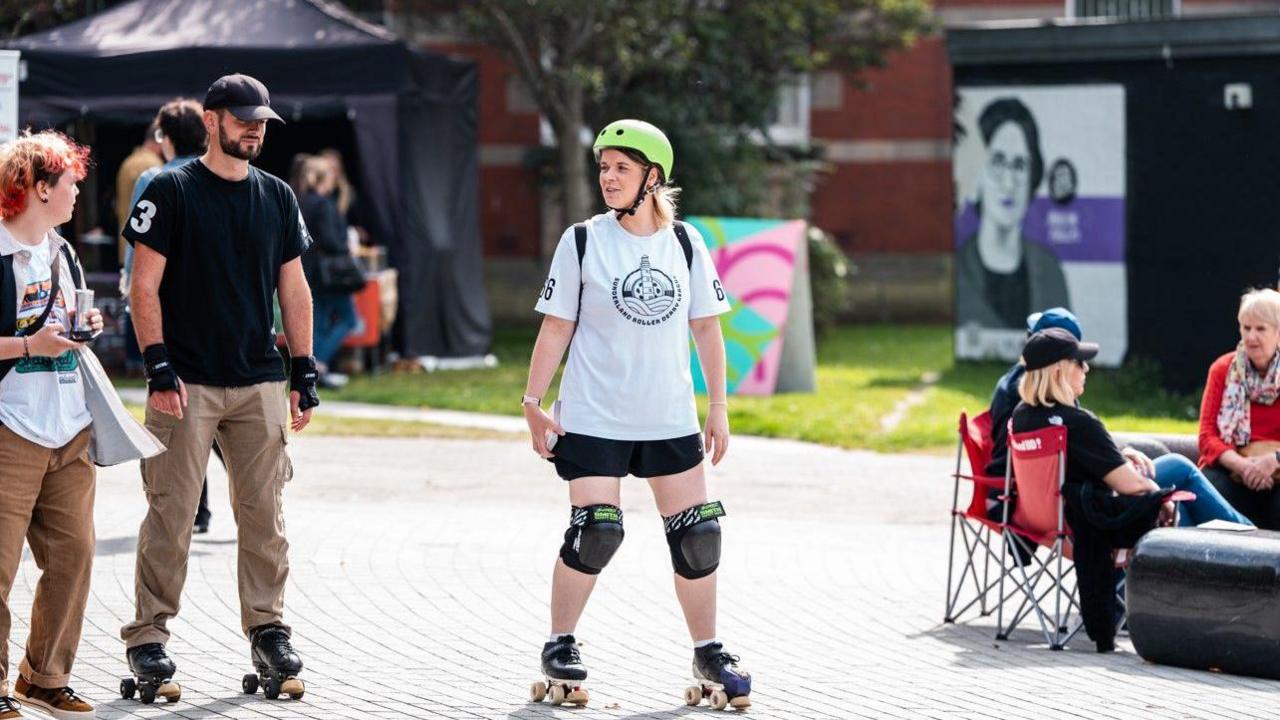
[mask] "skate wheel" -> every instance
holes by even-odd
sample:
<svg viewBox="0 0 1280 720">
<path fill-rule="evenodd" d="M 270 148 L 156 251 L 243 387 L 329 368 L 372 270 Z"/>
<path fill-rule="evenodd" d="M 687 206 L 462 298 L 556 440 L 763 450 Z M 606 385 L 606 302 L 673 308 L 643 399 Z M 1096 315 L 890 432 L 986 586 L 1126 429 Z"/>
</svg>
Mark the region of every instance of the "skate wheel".
<svg viewBox="0 0 1280 720">
<path fill-rule="evenodd" d="M 121 680 L 120 687 L 120 694 L 122 699 L 129 700 L 135 696 L 137 689 L 137 682 L 132 678 L 126 678 Z"/>
<path fill-rule="evenodd" d="M 168 682 L 161 685 L 157 692 L 158 696 L 163 697 L 167 703 L 173 703 L 179 701 L 181 697 L 181 687 L 176 683 L 172 682 Z"/>
<path fill-rule="evenodd" d="M 281 692 L 287 695 L 292 699 L 296 700 L 302 698 L 305 692 L 305 687 L 303 681 L 295 677 L 286 679 L 281 686 Z"/>
<path fill-rule="evenodd" d="M 711 694 L 709 700 L 710 707 L 714 710 L 723 710 L 728 704 L 728 695 L 722 690 L 714 690 Z"/>
<path fill-rule="evenodd" d="M 580 707 L 585 707 L 589 701 L 589 694 L 587 690 L 583 688 L 575 688 L 566 695 L 565 701 L 569 703 L 574 704 Z"/>
<path fill-rule="evenodd" d="M 684 692 L 684 700 L 687 706 L 696 706 L 701 702 L 703 695 L 701 688 L 696 686 L 688 686 Z"/>
<path fill-rule="evenodd" d="M 263 687 L 264 696 L 269 700 L 275 700 L 279 697 L 281 686 L 280 682 L 274 678 L 268 678 L 264 684 Z"/>
<path fill-rule="evenodd" d="M 540 702 L 546 697 L 548 690 L 546 683 L 542 681 L 533 682 L 530 688 L 530 700 L 533 702 Z"/>
<path fill-rule="evenodd" d="M 155 701 L 156 695 L 156 687 L 149 685 L 144 685 L 139 688 L 140 701 L 144 704 L 151 704 Z"/>
<path fill-rule="evenodd" d="M 560 685 L 552 685 L 549 691 L 551 705 L 558 706 L 564 703 L 566 695 L 564 686 Z"/>
<path fill-rule="evenodd" d="M 743 696 L 732 698 L 729 702 L 730 706 L 737 710 L 745 710 L 751 706 L 751 702 L 749 696 Z"/>
<path fill-rule="evenodd" d="M 242 689 L 245 695 L 252 695 L 256 693 L 259 686 L 259 682 L 257 676 L 253 674 L 245 674 L 242 679 Z"/>
</svg>

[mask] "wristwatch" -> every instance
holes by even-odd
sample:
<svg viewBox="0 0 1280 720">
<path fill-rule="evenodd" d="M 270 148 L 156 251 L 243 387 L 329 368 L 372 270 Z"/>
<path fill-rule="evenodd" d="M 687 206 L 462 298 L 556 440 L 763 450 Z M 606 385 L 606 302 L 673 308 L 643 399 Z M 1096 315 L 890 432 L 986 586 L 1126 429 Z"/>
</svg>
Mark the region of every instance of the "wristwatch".
<svg viewBox="0 0 1280 720">
<path fill-rule="evenodd" d="M 541 403 L 541 399 L 533 396 L 527 395 L 523 395 L 521 402 L 522 407 L 526 405 L 532 405 L 540 407 Z"/>
</svg>

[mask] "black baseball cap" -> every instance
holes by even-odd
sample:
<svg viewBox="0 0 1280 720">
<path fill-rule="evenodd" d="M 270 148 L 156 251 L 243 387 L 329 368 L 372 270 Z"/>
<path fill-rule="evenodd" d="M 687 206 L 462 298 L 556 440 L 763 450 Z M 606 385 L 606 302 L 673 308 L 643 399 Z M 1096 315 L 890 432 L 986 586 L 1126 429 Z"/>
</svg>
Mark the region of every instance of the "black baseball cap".
<svg viewBox="0 0 1280 720">
<path fill-rule="evenodd" d="M 1034 370 L 1048 367 L 1059 361 L 1070 359 L 1085 361 L 1093 359 L 1099 353 L 1099 345 L 1095 343 L 1080 342 L 1069 330 L 1057 327 L 1052 327 L 1034 333 L 1028 339 L 1022 351 L 1022 360 L 1028 370 Z"/>
<path fill-rule="evenodd" d="M 206 94 L 203 105 L 205 110 L 226 109 L 241 121 L 272 120 L 284 122 L 281 117 L 270 108 L 269 93 L 265 85 L 253 77 L 242 74 L 233 74 L 221 77 L 210 86 Z"/>
</svg>

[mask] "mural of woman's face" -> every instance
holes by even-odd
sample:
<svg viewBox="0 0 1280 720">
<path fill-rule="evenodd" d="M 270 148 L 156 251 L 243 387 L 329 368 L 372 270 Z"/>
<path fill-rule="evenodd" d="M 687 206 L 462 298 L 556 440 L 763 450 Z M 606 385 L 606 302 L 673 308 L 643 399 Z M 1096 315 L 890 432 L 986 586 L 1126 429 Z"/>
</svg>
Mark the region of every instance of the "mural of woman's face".
<svg viewBox="0 0 1280 720">
<path fill-rule="evenodd" d="M 986 149 L 987 161 L 981 184 L 982 214 L 990 218 L 1001 229 L 1018 229 L 1027 211 L 1030 195 L 1030 153 L 1025 134 L 1015 122 L 1005 122 L 994 132 Z"/>
</svg>

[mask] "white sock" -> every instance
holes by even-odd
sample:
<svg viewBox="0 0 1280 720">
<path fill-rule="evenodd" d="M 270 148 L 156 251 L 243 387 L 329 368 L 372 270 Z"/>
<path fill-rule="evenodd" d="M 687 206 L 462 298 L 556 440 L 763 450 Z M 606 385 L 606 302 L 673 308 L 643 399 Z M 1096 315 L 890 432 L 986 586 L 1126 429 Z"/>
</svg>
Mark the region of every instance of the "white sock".
<svg viewBox="0 0 1280 720">
<path fill-rule="evenodd" d="M 556 642 L 567 636 L 573 635 L 570 633 L 558 633 L 552 632 L 549 636 L 548 642 Z"/>
<path fill-rule="evenodd" d="M 695 642 L 694 646 L 696 650 L 704 647 L 713 643 L 717 642 L 717 639 L 713 637 L 713 638 L 705 640 Z"/>
</svg>

